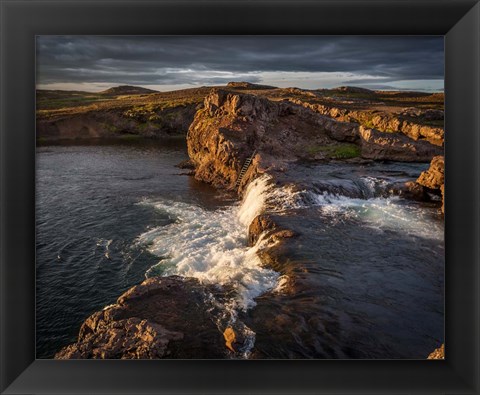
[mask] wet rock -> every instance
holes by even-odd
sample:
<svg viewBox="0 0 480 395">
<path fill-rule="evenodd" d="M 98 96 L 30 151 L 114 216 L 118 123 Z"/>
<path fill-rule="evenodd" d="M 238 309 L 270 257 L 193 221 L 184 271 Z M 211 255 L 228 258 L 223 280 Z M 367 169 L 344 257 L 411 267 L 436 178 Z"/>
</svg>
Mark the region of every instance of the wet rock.
<svg viewBox="0 0 480 395">
<path fill-rule="evenodd" d="M 270 215 L 266 214 L 261 214 L 254 218 L 252 222 L 249 227 L 248 235 L 249 243 L 252 246 L 256 244 L 262 235 L 272 241 L 279 241 L 282 239 L 295 237 L 296 235 L 292 230 L 284 228 L 278 225 Z"/>
<path fill-rule="evenodd" d="M 235 352 L 235 350 L 233 347 L 233 345 L 236 341 L 236 336 L 234 330 L 230 327 L 228 327 L 224 332 L 225 345 L 230 351 Z"/>
<path fill-rule="evenodd" d="M 202 285 L 195 279 L 172 276 L 151 278 L 130 289 L 118 298 L 117 303 L 89 316 L 81 327 L 77 342 L 65 347 L 55 355 L 55 359 L 146 359 L 169 358 L 221 358 L 225 356 L 221 333 L 213 322 L 209 302 L 212 290 Z"/>
<path fill-rule="evenodd" d="M 261 234 L 267 231 L 271 231 L 275 229 L 276 225 L 268 215 L 260 215 L 256 216 L 250 225 L 248 233 L 249 245 L 251 246 L 255 245 L 259 238 Z"/>
<path fill-rule="evenodd" d="M 181 162 L 176 165 L 175 166 L 181 169 L 187 169 L 192 170 L 196 167 L 195 166 L 191 160 L 189 159 Z"/>
<path fill-rule="evenodd" d="M 408 199 L 419 201 L 429 201 L 430 199 L 427 190 L 421 185 L 412 181 L 408 181 L 410 182 L 403 183 L 399 185 L 394 185 L 392 188 L 393 192 Z"/>
</svg>

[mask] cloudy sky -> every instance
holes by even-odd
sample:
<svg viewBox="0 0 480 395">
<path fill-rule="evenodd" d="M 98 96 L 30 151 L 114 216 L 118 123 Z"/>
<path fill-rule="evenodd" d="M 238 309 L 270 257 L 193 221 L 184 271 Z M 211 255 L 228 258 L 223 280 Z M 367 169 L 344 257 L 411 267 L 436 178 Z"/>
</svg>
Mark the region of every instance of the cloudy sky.
<svg viewBox="0 0 480 395">
<path fill-rule="evenodd" d="M 38 36 L 37 41 L 37 88 L 96 91 L 119 85 L 135 85 L 163 91 L 207 85 L 221 85 L 231 81 L 246 81 L 284 87 L 298 87 L 308 89 L 329 88 L 345 85 L 359 86 L 375 89 L 401 89 L 434 91 L 443 90 L 444 64 L 444 45 L 442 36 L 391 36 L 379 37 L 357 36 Z"/>
</svg>

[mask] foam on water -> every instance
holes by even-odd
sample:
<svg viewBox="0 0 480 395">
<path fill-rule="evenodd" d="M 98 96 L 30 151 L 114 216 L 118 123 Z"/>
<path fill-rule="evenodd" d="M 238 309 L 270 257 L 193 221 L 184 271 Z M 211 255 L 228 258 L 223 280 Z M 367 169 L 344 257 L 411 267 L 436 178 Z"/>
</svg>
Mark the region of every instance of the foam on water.
<svg viewBox="0 0 480 395">
<path fill-rule="evenodd" d="M 331 221 L 359 220 L 367 226 L 375 228 L 381 231 L 388 230 L 399 231 L 416 236 L 443 241 L 444 233 L 442 222 L 435 219 L 435 210 L 422 207 L 395 196 L 383 197 L 388 189 L 388 182 L 374 177 L 364 177 L 354 180 L 360 197 L 349 197 L 327 191 L 309 190 L 299 190 L 289 186 L 275 187 L 268 176 L 262 176 L 254 181 L 248 186 L 243 201 L 238 205 L 214 211 L 209 211 L 194 205 L 171 201 L 143 202 L 169 215 L 173 222 L 169 225 L 151 229 L 138 237 L 137 243 L 146 246 L 150 252 L 160 258 L 159 262 L 147 271 L 146 276 L 161 275 L 178 275 L 196 278 L 205 283 L 212 284 L 228 285 L 236 291 L 236 297 L 231 304 L 231 310 L 245 310 L 255 305 L 254 299 L 265 292 L 279 287 L 279 274 L 274 271 L 263 268 L 257 253 L 267 242 L 261 238 L 254 247 L 247 247 L 248 227 L 254 218 L 266 208 L 280 214 L 288 209 L 297 209 L 317 207 L 321 216 Z"/>
<path fill-rule="evenodd" d="M 248 227 L 254 218 L 262 211 L 270 186 L 268 177 L 261 177 L 249 185 L 242 204 L 214 211 L 209 211 L 194 205 L 171 201 L 151 202 L 147 201 L 142 203 L 152 205 L 158 210 L 168 214 L 174 221 L 172 224 L 152 229 L 139 236 L 136 243 L 146 246 L 151 253 L 162 259 L 147 271 L 146 276 L 161 275 L 179 275 L 187 277 L 194 277 L 205 283 L 227 285 L 236 290 L 236 297 L 231 304 L 230 308 L 245 310 L 255 305 L 254 299 L 277 285 L 278 273 L 261 267 L 261 262 L 256 252 L 265 244 L 261 238 L 254 247 L 247 247 Z"/>
<path fill-rule="evenodd" d="M 359 178 L 342 184 L 336 180 L 330 184 L 326 183 L 308 190 L 299 190 L 294 186 L 275 187 L 268 176 L 261 176 L 248 186 L 243 201 L 237 205 L 211 211 L 195 205 L 172 201 L 145 201 L 140 204 L 150 205 L 170 217 L 172 224 L 151 229 L 138 236 L 137 243 L 159 258 L 158 262 L 147 271 L 146 276 L 164 275 L 177 275 L 196 278 L 206 284 L 217 284 L 234 291 L 232 296 L 220 301 L 211 295 L 209 303 L 218 327 L 222 331 L 228 326 L 232 326 L 237 333 L 242 333 L 244 341 L 239 350 L 240 355 L 247 357 L 255 342 L 255 333 L 238 319 L 238 312 L 255 306 L 255 298 L 268 291 L 280 294 L 288 282 L 288 277 L 263 267 L 257 252 L 270 242 L 261 237 L 254 247 L 247 246 L 248 227 L 255 217 L 266 209 L 281 215 L 287 210 L 293 209 L 316 208 L 322 221 L 360 221 L 366 226 L 382 231 L 391 230 L 426 238 L 443 240 L 443 227 L 441 221 L 433 218 L 435 211 L 394 196 L 389 196 L 389 182 L 372 177 Z M 331 191 L 341 191 L 357 197 L 349 197 Z"/>
<path fill-rule="evenodd" d="M 263 180 L 261 191 L 255 191 L 261 195 L 262 206 L 268 206 L 269 210 L 280 214 L 286 210 L 318 207 L 320 215 L 333 222 L 344 221 L 351 219 L 359 220 L 366 226 L 381 231 L 388 230 L 400 232 L 410 235 L 436 240 L 444 240 L 444 229 L 443 222 L 438 219 L 438 209 L 422 207 L 412 201 L 408 201 L 397 196 L 393 196 L 390 191 L 391 183 L 384 179 L 370 176 L 366 176 L 351 180 L 332 180 L 310 190 L 299 190 L 289 185 L 279 188 L 275 188 Z M 340 192 L 335 193 L 331 191 L 342 191 L 352 196 L 346 196 Z M 253 193 L 250 198 L 254 198 Z"/>
<path fill-rule="evenodd" d="M 239 310 L 244 311 L 254 306 L 256 297 L 278 286 L 279 274 L 275 271 L 263 268 L 257 253 L 267 242 L 261 237 L 254 247 L 247 246 L 248 227 L 253 220 L 263 209 L 269 192 L 272 188 L 269 182 L 269 177 L 265 176 L 257 179 L 249 185 L 241 204 L 214 211 L 210 211 L 198 206 L 174 201 L 145 201 L 140 204 L 151 205 L 169 216 L 173 222 L 169 225 L 149 230 L 138 237 L 136 243 L 145 246 L 153 254 L 161 259 L 145 273 L 147 277 L 158 275 L 179 275 L 187 277 L 194 277 L 206 284 L 218 284 L 234 291 L 232 297 L 219 301 L 211 294 L 206 302 L 209 306 L 219 330 L 223 332 L 228 326 L 233 327 L 236 333 L 240 333 L 243 340 L 241 345 L 237 345 L 237 355 L 247 358 L 255 342 L 255 333 L 237 318 Z"/>
<path fill-rule="evenodd" d="M 356 192 L 359 197 L 350 197 L 340 194 L 336 194 L 326 190 L 322 192 L 315 190 L 294 191 L 286 187 L 277 189 L 270 194 L 267 200 L 273 204 L 278 212 L 292 208 L 299 208 L 318 207 L 320 214 L 333 222 L 355 219 L 361 221 L 364 225 L 382 231 L 386 230 L 399 231 L 410 235 L 437 240 L 444 240 L 443 222 L 435 218 L 437 210 L 419 206 L 415 203 L 389 194 L 389 184 L 386 180 L 368 176 L 357 179 L 354 183 L 358 189 Z M 333 189 L 338 188 L 338 184 L 333 184 Z"/>
</svg>

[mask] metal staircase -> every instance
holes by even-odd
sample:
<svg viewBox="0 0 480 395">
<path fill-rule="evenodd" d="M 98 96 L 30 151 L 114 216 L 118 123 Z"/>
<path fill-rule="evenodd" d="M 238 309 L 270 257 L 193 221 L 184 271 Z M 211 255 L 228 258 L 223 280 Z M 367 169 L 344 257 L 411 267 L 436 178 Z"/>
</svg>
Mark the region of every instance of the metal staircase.
<svg viewBox="0 0 480 395">
<path fill-rule="evenodd" d="M 238 188 L 240 185 L 242 180 L 248 169 L 249 168 L 252 161 L 257 152 L 258 151 L 254 150 L 250 157 L 247 158 L 244 164 L 236 181 L 235 188 Z"/>
</svg>

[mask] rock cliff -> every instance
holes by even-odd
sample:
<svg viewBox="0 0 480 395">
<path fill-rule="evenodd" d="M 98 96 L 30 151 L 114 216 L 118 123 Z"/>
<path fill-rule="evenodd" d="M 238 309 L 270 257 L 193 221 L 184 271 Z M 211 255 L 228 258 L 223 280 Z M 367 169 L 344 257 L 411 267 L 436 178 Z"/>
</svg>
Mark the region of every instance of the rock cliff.
<svg viewBox="0 0 480 395">
<path fill-rule="evenodd" d="M 357 123 L 340 120 L 321 114 L 303 103 L 295 103 L 290 100 L 271 100 L 263 96 L 240 92 L 236 90 L 215 89 L 205 98 L 203 108 L 197 112 L 187 134 L 188 153 L 196 168 L 195 175 L 197 179 L 228 189 L 234 188 L 244 162 L 254 151 L 258 153 L 249 172 L 242 180 L 244 185 L 258 173 L 268 170 L 281 169 L 287 162 L 302 159 L 312 159 L 317 160 L 333 158 L 344 159 L 356 156 L 377 160 L 416 161 L 430 161 L 434 156 L 443 153 L 442 148 L 427 141 L 410 138 L 405 133 L 383 132 L 376 129 L 367 128 Z"/>
</svg>

